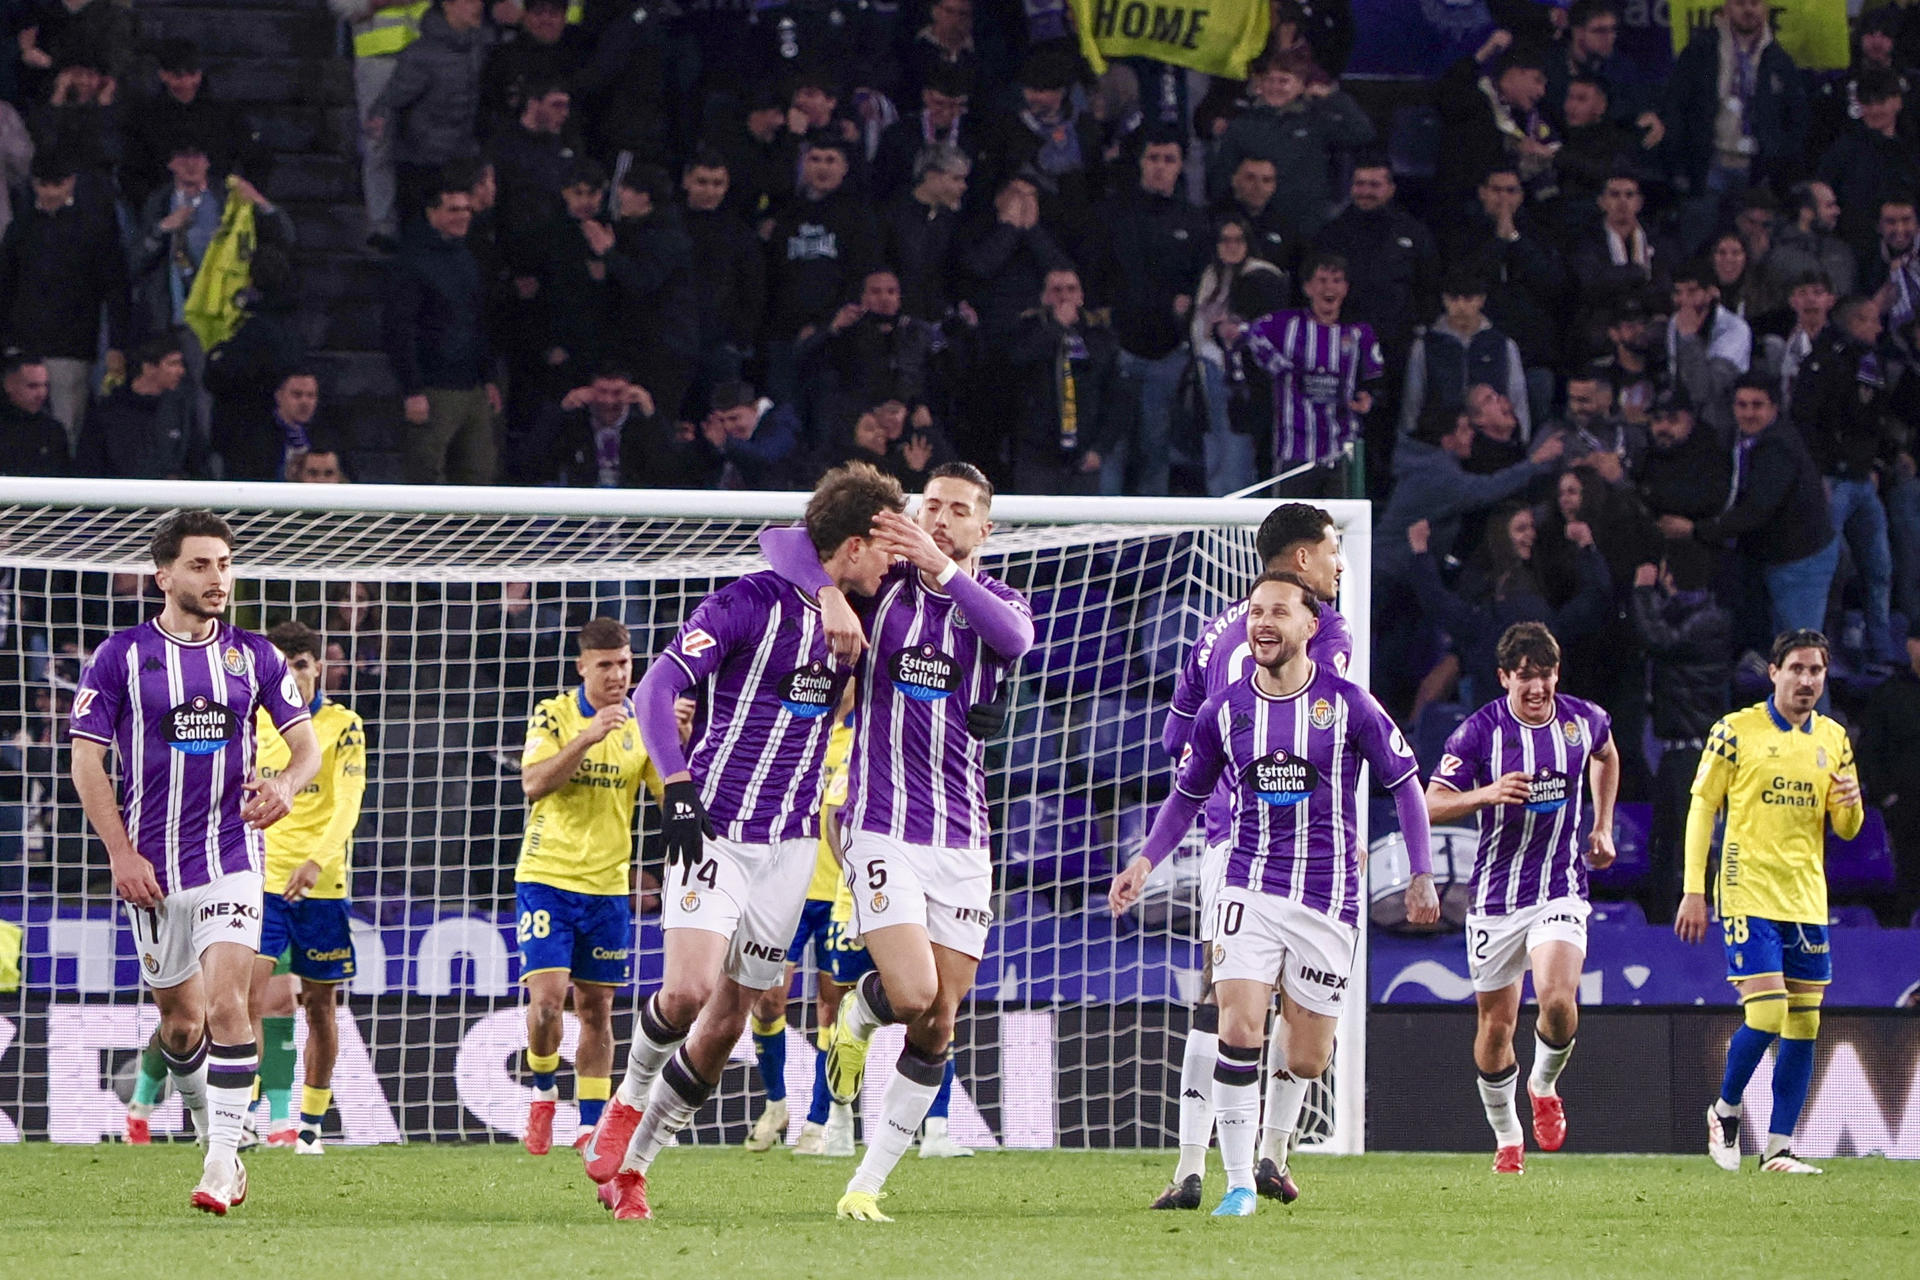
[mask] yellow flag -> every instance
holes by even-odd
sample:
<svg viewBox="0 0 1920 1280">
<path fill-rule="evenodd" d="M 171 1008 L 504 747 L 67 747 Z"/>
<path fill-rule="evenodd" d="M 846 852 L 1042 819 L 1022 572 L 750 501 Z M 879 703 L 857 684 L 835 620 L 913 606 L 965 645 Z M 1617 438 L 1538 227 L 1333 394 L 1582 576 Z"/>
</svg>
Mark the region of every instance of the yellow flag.
<svg viewBox="0 0 1920 1280">
<path fill-rule="evenodd" d="M 237 295 L 250 284 L 252 258 L 256 243 L 255 207 L 249 199 L 230 187 L 219 228 L 206 249 L 183 308 L 183 317 L 200 341 L 204 351 L 229 338 L 238 327 L 242 315 Z"/>
<path fill-rule="evenodd" d="M 1774 38 L 1801 69 L 1819 71 L 1844 69 L 1850 61 L 1847 0 L 1771 0 L 1770 7 Z M 1721 0 L 1670 0 L 1672 43 L 1676 55 L 1684 49 L 1696 29 L 1711 28 L 1712 19 L 1721 9 Z"/>
<path fill-rule="evenodd" d="M 1267 42 L 1269 29 L 1269 0 L 1173 0 L 1070 0 L 1083 53 L 1096 73 L 1104 72 L 1109 58 L 1142 56 L 1216 75 L 1245 79 L 1248 63 L 1260 54 Z"/>
</svg>

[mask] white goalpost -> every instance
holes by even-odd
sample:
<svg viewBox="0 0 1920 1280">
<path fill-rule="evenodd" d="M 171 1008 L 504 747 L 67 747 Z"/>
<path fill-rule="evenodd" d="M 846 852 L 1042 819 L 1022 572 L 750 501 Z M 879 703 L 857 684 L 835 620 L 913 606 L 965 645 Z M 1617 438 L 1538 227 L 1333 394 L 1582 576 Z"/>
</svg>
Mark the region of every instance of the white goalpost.
<svg viewBox="0 0 1920 1280">
<path fill-rule="evenodd" d="M 528 1100 L 511 881 L 524 815 L 517 760 L 531 706 L 572 683 L 573 634 L 588 617 L 611 614 L 632 628 L 638 673 L 707 592 L 763 565 L 754 539 L 765 525 L 798 518 L 807 494 L 44 480 L 0 477 L 0 1140 L 96 1141 L 119 1133 L 122 1110 L 115 1088 L 155 1021 L 105 866 L 67 779 L 65 715 L 86 656 L 108 635 L 158 612 L 145 542 L 166 511 L 204 505 L 235 526 L 237 583 L 229 620 L 255 630 L 298 616 L 328 645 L 327 691 L 367 721 L 369 782 L 351 865 L 357 971 L 342 1005 L 335 1141 L 516 1140 Z M 1191 858 L 1184 852 L 1157 871 L 1142 908 L 1116 922 L 1105 907 L 1105 885 L 1137 848 L 1173 775 L 1159 739 L 1175 674 L 1207 621 L 1239 597 L 1259 571 L 1253 534 L 1277 500 L 1005 497 L 996 498 L 983 567 L 1027 594 L 1036 617 L 1037 644 L 1016 672 L 1007 729 L 988 748 L 995 827 L 996 923 L 957 1040 L 952 1136 L 968 1145 L 1040 1148 L 1171 1148 L 1176 1138 L 1179 1044 L 1199 981 Z M 1302 1137 L 1318 1150 L 1356 1154 L 1365 1146 L 1366 914 L 1334 1067 L 1310 1097 Z M 1339 606 L 1356 637 L 1350 679 L 1368 683 L 1371 513 L 1365 501 L 1330 501 L 1348 560 Z M 720 1089 L 689 1135 L 697 1143 L 738 1142 L 760 1091 L 745 1038 Z M 635 983 L 617 998 L 616 1033 L 624 1045 L 639 1000 L 660 981 L 659 906 L 641 883 Z M 788 1091 L 797 1134 L 813 1073 L 810 968 L 789 1017 Z M 660 873 L 647 804 L 641 867 Z M 177 1103 L 154 1113 L 155 1135 L 180 1129 Z M 563 1055 L 569 1062 L 577 1031 L 570 1013 Z M 882 1035 L 875 1070 L 898 1049 Z"/>
</svg>

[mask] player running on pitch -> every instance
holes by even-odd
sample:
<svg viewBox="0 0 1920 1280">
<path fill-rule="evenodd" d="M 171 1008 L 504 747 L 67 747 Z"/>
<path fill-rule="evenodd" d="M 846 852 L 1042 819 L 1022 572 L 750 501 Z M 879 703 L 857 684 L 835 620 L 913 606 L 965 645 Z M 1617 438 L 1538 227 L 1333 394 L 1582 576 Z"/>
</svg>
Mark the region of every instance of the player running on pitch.
<svg viewBox="0 0 1920 1280">
<path fill-rule="evenodd" d="M 1539 1011 L 1529 1084 L 1535 1140 L 1543 1151 L 1558 1151 L 1566 1138 L 1566 1117 L 1556 1083 L 1573 1051 L 1578 1022 L 1578 986 L 1585 954 L 1588 901 L 1587 868 L 1602 869 L 1614 861 L 1612 826 L 1621 765 L 1604 709 L 1558 692 L 1560 646 L 1543 623 L 1521 622 L 1508 627 L 1496 646 L 1497 673 L 1506 695 L 1469 716 L 1451 735 L 1425 797 L 1429 819 L 1436 827 L 1478 814 L 1479 840 L 1472 881 L 1473 905 L 1466 922 L 1468 961 L 1479 1009 L 1475 1053 L 1481 1098 L 1496 1141 L 1495 1173 L 1524 1172 L 1524 1136 L 1514 1108 L 1517 1065 L 1512 1047 L 1525 973 L 1531 968 Z M 1594 813 L 1591 834 L 1582 842 L 1583 778 L 1592 789 Z"/>
<path fill-rule="evenodd" d="M 1215 1077 L 1219 1137 L 1229 1188 L 1214 1216 L 1250 1216 L 1255 1212 L 1254 1155 L 1261 1047 L 1272 989 L 1280 983 L 1288 1069 L 1272 1124 L 1284 1136 L 1294 1131 L 1309 1084 L 1330 1066 L 1339 1014 L 1346 1000 L 1364 891 L 1356 815 L 1365 803 L 1360 770 L 1371 764 L 1393 794 L 1414 877 L 1406 897 L 1409 921 L 1428 924 L 1439 918 L 1417 767 L 1404 738 L 1370 694 L 1307 657 L 1320 612 L 1313 589 L 1294 573 L 1263 573 L 1250 591 L 1247 630 L 1255 666 L 1252 676 L 1208 698 L 1199 710 L 1173 792 L 1163 804 L 1141 852 L 1112 883 L 1109 902 L 1117 915 L 1137 902 L 1150 871 L 1176 848 L 1196 815 L 1223 777 L 1232 785 L 1229 861 L 1217 902 L 1211 959 L 1222 1025 Z"/>
<path fill-rule="evenodd" d="M 71 716 L 72 778 L 90 824 L 107 849 L 116 891 L 125 903 L 142 969 L 161 1015 L 161 1040 L 169 1071 L 208 1148 L 192 1206 L 220 1216 L 246 1199 L 247 1176 L 237 1154 L 258 1066 L 248 1012 L 248 990 L 262 930 L 263 830 L 286 817 L 319 768 L 320 752 L 305 701 L 283 658 L 266 639 L 222 620 L 233 589 L 232 530 L 224 520 L 203 509 L 168 516 L 152 536 L 151 551 L 165 604 L 158 617 L 112 636 L 96 650 L 75 694 Z M 291 758 L 279 776 L 263 779 L 255 765 L 255 712 L 263 708 L 286 740 Z M 121 760 L 122 794 L 118 800 L 105 760 L 110 745 Z"/>
<path fill-rule="evenodd" d="M 646 1174 L 659 1150 L 690 1122 L 716 1086 L 759 993 L 783 981 L 786 952 L 798 925 L 817 845 L 821 771 L 835 707 L 851 671 L 830 657 L 818 602 L 772 570 L 747 575 L 704 599 L 642 681 L 634 702 L 647 750 L 666 778 L 663 830 L 669 873 L 662 888 L 666 952 L 663 986 L 642 1008 L 625 1077 L 589 1143 L 588 1172 L 596 1182 L 611 1182 L 610 1200 L 617 1219 L 647 1219 Z M 841 590 L 865 596 L 877 591 L 891 558 L 872 533 L 879 515 L 905 506 L 898 482 L 860 463 L 823 476 L 808 505 L 805 524 L 818 561 Z M 674 699 L 697 682 L 706 687 L 704 729 L 685 756 L 674 728 Z"/>
<path fill-rule="evenodd" d="M 1150 1205 L 1156 1209 L 1197 1209 L 1201 1206 L 1203 1175 L 1214 1126 L 1213 1075 L 1218 1049 L 1218 1008 L 1212 992 L 1210 956 L 1212 910 L 1225 870 L 1231 814 L 1231 784 L 1224 780 L 1206 805 L 1206 845 L 1199 876 L 1201 907 L 1198 932 L 1203 954 L 1203 990 L 1186 1039 L 1180 1071 L 1179 1158 L 1171 1183 Z M 1266 570 L 1294 572 L 1306 582 L 1321 606 L 1320 622 L 1308 646 L 1308 658 L 1344 677 L 1352 654 L 1352 635 L 1346 621 L 1334 608 L 1344 567 L 1337 524 L 1327 511 L 1304 503 L 1287 503 L 1270 512 L 1256 533 L 1256 549 Z M 1197 711 L 1206 698 L 1248 677 L 1254 664 L 1247 638 L 1247 601 L 1242 598 L 1210 622 L 1190 652 L 1180 674 L 1163 731 L 1163 747 L 1178 762 L 1190 736 Z M 1298 1197 L 1281 1131 L 1265 1126 L 1254 1180 L 1259 1194 L 1289 1203 Z M 1277 1110 L 1286 1081 L 1284 1034 L 1269 1036 L 1265 1072 L 1269 1112 Z"/>
<path fill-rule="evenodd" d="M 1714 821 L 1724 806 L 1725 830 L 1715 888 L 1729 972 L 1743 1005 L 1744 1023 L 1730 1041 L 1720 1094 L 1707 1113 L 1708 1154 L 1723 1170 L 1738 1171 L 1741 1155 L 1740 1134 L 1745 1088 L 1769 1046 L 1778 1041 L 1772 1084 L 1772 1109 L 1760 1169 L 1770 1173 L 1813 1174 L 1824 1172 L 1794 1156 L 1791 1140 L 1810 1087 L 1823 993 L 1832 976 L 1824 863 L 1826 825 L 1844 840 L 1859 835 L 1865 815 L 1851 744 L 1842 726 L 1815 710 L 1825 690 L 1829 664 L 1829 641 L 1817 631 L 1803 629 L 1779 634 L 1771 649 L 1769 672 L 1774 692 L 1765 702 L 1728 714 L 1713 726 L 1694 781 L 1686 831 L 1684 884 L 1674 932 L 1687 943 L 1698 943 L 1708 931 L 1706 875 Z"/>
</svg>

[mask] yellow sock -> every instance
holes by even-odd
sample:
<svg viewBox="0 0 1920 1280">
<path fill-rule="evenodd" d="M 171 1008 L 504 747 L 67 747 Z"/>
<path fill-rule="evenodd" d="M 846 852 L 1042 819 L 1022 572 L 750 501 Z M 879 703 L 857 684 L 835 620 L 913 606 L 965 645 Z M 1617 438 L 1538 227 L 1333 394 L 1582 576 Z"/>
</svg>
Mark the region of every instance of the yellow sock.
<svg viewBox="0 0 1920 1280">
<path fill-rule="evenodd" d="M 606 1101 L 611 1095 L 611 1077 L 583 1077 L 576 1077 L 575 1100 Z"/>
<path fill-rule="evenodd" d="M 751 1028 L 753 1036 L 771 1036 L 783 1033 L 787 1025 L 786 1016 L 782 1014 L 776 1016 L 773 1020 L 764 1022 L 757 1016 L 750 1017 Z"/>
<path fill-rule="evenodd" d="M 331 1104 L 332 1092 L 331 1088 L 318 1088 L 303 1085 L 301 1097 L 301 1118 L 303 1123 L 316 1127 L 324 1118 Z"/>
</svg>

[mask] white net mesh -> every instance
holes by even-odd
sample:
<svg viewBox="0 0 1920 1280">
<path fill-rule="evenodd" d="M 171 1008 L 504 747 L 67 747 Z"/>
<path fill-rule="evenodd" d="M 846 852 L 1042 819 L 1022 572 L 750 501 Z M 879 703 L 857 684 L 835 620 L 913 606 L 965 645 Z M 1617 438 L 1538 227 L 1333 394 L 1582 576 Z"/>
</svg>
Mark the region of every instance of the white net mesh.
<svg viewBox="0 0 1920 1280">
<path fill-rule="evenodd" d="M 236 526 L 239 579 L 230 618 L 256 630 L 293 615 L 317 628 L 328 647 L 327 690 L 367 721 L 369 784 L 353 854 L 351 894 L 358 965 L 340 1016 L 342 1056 L 335 1074 L 337 1141 L 512 1140 L 527 1111 L 511 878 L 526 808 L 516 770 L 531 706 L 572 682 L 572 632 L 603 613 L 628 623 L 643 664 L 709 590 L 761 565 L 754 536 L 804 500 L 779 494 L 756 516 L 464 514 L 266 509 L 223 511 Z M 996 828 L 997 920 L 956 1045 L 953 1136 L 974 1146 L 1153 1147 L 1174 1142 L 1180 1041 L 1199 982 L 1193 862 L 1185 855 L 1156 877 L 1143 912 L 1116 924 L 1105 909 L 1105 883 L 1139 844 L 1172 775 L 1158 739 L 1174 677 L 1191 641 L 1257 572 L 1252 533 L 1267 504 L 1187 504 L 1188 518 L 1151 523 L 1008 520 L 1038 505 L 1006 499 L 983 567 L 1029 595 L 1039 638 L 1019 670 L 1008 729 L 988 750 Z M 115 1084 L 155 1021 L 140 992 L 132 941 L 114 906 L 103 847 L 90 836 L 69 779 L 64 716 L 86 655 L 107 636 L 158 611 L 144 544 L 165 506 L 17 504 L 0 511 L 0 1051 L 0 1135 L 93 1141 L 121 1130 Z M 638 1001 L 661 976 L 652 806 L 645 806 L 636 983 L 617 999 L 616 1036 L 624 1047 Z M 1335 1127 L 1334 1077 L 1354 1101 L 1333 1146 L 1357 1148 L 1362 1017 L 1343 1027 L 1342 1063 L 1313 1094 L 1306 1137 L 1324 1142 Z M 745 1038 L 716 1100 L 691 1133 L 696 1142 L 739 1141 L 761 1091 Z M 813 1085 L 812 1009 L 795 1000 L 786 1069 L 796 1132 Z M 180 1128 L 177 1102 L 154 1113 L 156 1133 Z M 898 1043 L 883 1034 L 874 1068 L 884 1070 Z M 1347 601 L 1363 655 L 1366 612 Z M 577 1031 L 570 1014 L 562 1056 L 570 1062 Z M 1225 523 L 1199 526 L 1191 512 L 1219 513 Z M 812 995 L 813 973 L 803 969 L 795 992 Z M 14 952 L 22 978 L 7 990 Z"/>
</svg>

